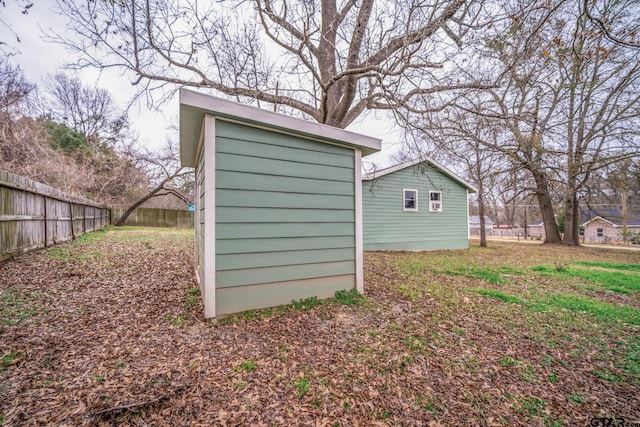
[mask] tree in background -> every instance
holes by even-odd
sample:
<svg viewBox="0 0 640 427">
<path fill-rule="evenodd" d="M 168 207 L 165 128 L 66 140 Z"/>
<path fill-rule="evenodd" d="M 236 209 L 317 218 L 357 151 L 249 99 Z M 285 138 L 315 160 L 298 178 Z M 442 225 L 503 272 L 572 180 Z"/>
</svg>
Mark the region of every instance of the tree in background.
<svg viewBox="0 0 640 427">
<path fill-rule="evenodd" d="M 238 99 L 265 103 L 275 110 L 282 108 L 339 128 L 347 126 L 368 109 L 424 108 L 421 101 L 434 94 L 483 85 L 472 77 L 464 79 L 450 71 L 459 65 L 454 59 L 459 55 L 466 37 L 480 19 L 486 19 L 481 1 L 437 0 L 428 3 L 418 0 L 403 2 L 364 0 L 348 0 L 284 1 L 258 0 L 235 3 L 231 6 L 220 2 L 203 3 L 178 1 L 114 2 L 107 1 L 59 0 L 58 5 L 62 14 L 69 18 L 73 36 L 50 34 L 48 39 L 61 43 L 79 56 L 77 67 L 115 67 L 132 72 L 134 83 L 140 84 L 145 96 L 162 98 L 178 86 L 208 88 Z"/>
<path fill-rule="evenodd" d="M 149 184 L 151 185 L 150 190 L 143 191 L 143 195 L 130 204 L 115 225 L 120 226 L 124 225 L 127 219 L 135 209 L 152 198 L 167 194 L 171 194 L 182 199 L 188 205 L 191 201 L 183 195 L 184 193 L 180 190 L 193 191 L 194 174 L 192 169 L 181 167 L 179 152 L 177 145 L 167 141 L 162 150 L 155 152 L 150 152 L 147 150 L 129 153 L 146 171 Z"/>
<path fill-rule="evenodd" d="M 87 86 L 81 82 L 79 78 L 63 73 L 48 75 L 45 81 L 45 93 L 42 108 L 48 118 L 57 123 L 63 124 L 68 128 L 83 135 L 89 145 L 96 147 L 103 145 L 114 147 L 132 138 L 128 133 L 129 125 L 126 111 L 117 107 L 109 91 L 103 88 Z"/>
</svg>

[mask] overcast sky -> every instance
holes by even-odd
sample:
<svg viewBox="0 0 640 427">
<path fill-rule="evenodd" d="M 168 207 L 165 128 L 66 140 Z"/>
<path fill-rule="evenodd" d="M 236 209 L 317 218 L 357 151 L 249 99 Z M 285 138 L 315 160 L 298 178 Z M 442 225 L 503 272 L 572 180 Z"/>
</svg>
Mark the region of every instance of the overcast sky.
<svg viewBox="0 0 640 427">
<path fill-rule="evenodd" d="M 61 71 L 76 75 L 87 85 L 95 85 L 109 90 L 118 106 L 125 109 L 136 91 L 132 85 L 130 76 L 121 70 L 110 69 L 100 72 L 94 69 L 86 69 L 79 71 L 65 70 L 65 65 L 74 61 L 74 57 L 60 45 L 44 42 L 43 32 L 54 31 L 63 34 L 66 30 L 66 18 L 58 15 L 55 11 L 55 1 L 36 0 L 26 15 L 22 15 L 22 7 L 14 0 L 6 0 L 6 7 L 0 6 L 0 41 L 8 43 L 4 50 L 13 52 L 10 62 L 21 67 L 28 80 L 36 84 L 43 90 L 43 79 L 46 75 Z M 178 118 L 178 101 L 176 95 L 175 99 L 161 106 L 159 111 L 154 111 L 143 103 L 134 104 L 128 112 L 133 129 L 139 137 L 140 143 L 152 149 L 160 147 L 167 138 L 177 139 L 177 133 L 168 129 L 172 125 L 177 126 Z M 390 154 L 397 149 L 400 136 L 394 129 L 394 125 L 384 118 L 385 114 L 372 112 L 365 118 L 357 121 L 347 128 L 350 130 L 383 139 L 383 152 L 368 157 L 369 161 L 375 162 L 378 168 L 390 165 Z"/>
</svg>

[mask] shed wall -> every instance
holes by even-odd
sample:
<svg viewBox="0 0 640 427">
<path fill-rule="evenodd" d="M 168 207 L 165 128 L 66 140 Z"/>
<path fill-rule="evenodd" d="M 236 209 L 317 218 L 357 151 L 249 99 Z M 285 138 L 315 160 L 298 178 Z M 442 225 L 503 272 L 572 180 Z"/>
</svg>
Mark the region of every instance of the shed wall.
<svg viewBox="0 0 640 427">
<path fill-rule="evenodd" d="M 215 183 L 216 314 L 221 314 L 277 305 L 312 296 L 331 297 L 337 290 L 355 288 L 355 193 L 354 150 L 216 119 L 215 159 L 216 167 Z"/>
<path fill-rule="evenodd" d="M 418 164 L 374 179 L 362 182 L 364 245 L 364 250 L 431 250 L 468 248 L 467 189 L 433 167 Z M 418 211 L 403 211 L 403 189 L 418 189 Z M 442 212 L 429 212 L 429 191 L 442 191 Z"/>
</svg>

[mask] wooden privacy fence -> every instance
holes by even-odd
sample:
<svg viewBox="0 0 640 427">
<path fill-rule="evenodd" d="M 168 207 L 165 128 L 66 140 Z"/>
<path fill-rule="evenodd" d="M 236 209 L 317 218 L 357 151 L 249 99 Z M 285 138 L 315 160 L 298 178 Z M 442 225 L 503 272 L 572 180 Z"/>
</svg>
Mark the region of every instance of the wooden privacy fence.
<svg viewBox="0 0 640 427">
<path fill-rule="evenodd" d="M 164 227 L 171 228 L 194 228 L 194 212 L 186 210 L 147 208 L 142 208 L 138 207 L 132 212 L 123 225 L 132 226 Z M 111 207 L 112 221 L 115 225 L 127 208 L 120 207 Z"/>
<path fill-rule="evenodd" d="M 71 240 L 85 233 L 101 229 L 110 222 L 110 213 L 109 209 L 88 199 L 69 195 L 54 188 L 8 172 L 0 170 L 0 261 L 15 254 Z"/>
</svg>

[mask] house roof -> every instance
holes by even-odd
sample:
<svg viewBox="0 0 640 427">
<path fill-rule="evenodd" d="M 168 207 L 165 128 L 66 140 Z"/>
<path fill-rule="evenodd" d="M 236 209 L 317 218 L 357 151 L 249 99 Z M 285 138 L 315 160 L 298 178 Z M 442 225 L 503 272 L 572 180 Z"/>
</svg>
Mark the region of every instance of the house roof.
<svg viewBox="0 0 640 427">
<path fill-rule="evenodd" d="M 364 156 L 381 150 L 381 140 L 330 126 L 289 116 L 199 93 L 190 90 L 180 89 L 180 149 L 182 166 L 194 167 L 197 155 L 197 151 L 204 115 L 210 115 L 223 120 L 234 121 L 279 132 L 290 134 L 327 143 L 333 143 L 353 147 L 360 148 Z"/>
<path fill-rule="evenodd" d="M 362 180 L 365 181 L 372 180 L 397 171 L 423 163 L 427 163 L 473 193 L 477 192 L 476 188 L 465 180 L 461 178 L 439 163 L 424 154 L 423 156 L 417 159 L 401 163 L 400 164 L 366 174 L 362 176 Z"/>
<path fill-rule="evenodd" d="M 599 219 L 608 223 L 616 227 L 623 227 L 623 222 L 622 217 L 609 216 L 608 218 L 601 216 L 596 216 L 587 221 L 583 225 L 585 226 L 594 221 Z M 627 215 L 627 227 L 640 227 L 640 217 L 636 215 Z"/>
<path fill-rule="evenodd" d="M 472 215 L 470 216 L 469 217 L 469 222 L 472 223 L 480 223 L 480 216 L 478 215 Z M 489 217 L 485 215 L 484 217 L 485 221 L 485 224 L 494 224 L 494 221 Z"/>
</svg>

